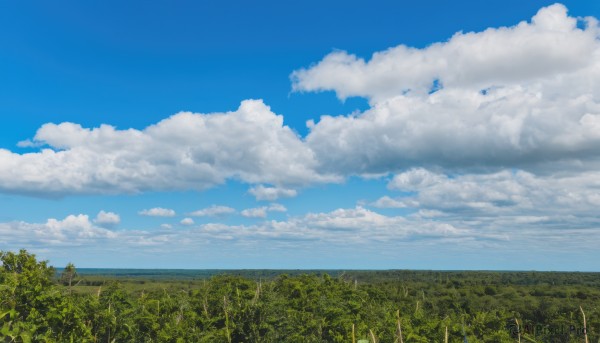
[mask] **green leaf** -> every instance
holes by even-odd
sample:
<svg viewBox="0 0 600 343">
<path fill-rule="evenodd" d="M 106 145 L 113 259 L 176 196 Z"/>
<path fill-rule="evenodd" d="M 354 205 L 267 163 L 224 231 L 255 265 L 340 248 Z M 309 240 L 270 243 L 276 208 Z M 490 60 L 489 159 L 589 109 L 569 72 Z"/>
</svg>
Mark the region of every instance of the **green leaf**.
<svg viewBox="0 0 600 343">
<path fill-rule="evenodd" d="M 26 333 L 21 333 L 19 337 L 20 337 L 23 343 L 30 343 L 31 341 L 31 337 Z"/>
</svg>

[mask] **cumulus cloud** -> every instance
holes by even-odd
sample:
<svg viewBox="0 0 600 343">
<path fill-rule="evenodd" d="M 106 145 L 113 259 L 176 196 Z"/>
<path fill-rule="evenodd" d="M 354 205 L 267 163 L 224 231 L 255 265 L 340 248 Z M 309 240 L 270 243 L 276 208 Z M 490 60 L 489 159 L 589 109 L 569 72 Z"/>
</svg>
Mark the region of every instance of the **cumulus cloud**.
<svg viewBox="0 0 600 343">
<path fill-rule="evenodd" d="M 481 32 L 457 33 L 446 41 L 434 43 L 422 49 L 400 45 L 374 54 L 368 61 L 344 51 L 334 51 L 315 64 L 291 74 L 294 92 L 334 91 L 341 100 L 354 95 L 368 99 L 370 108 L 362 112 L 308 121 L 309 133 L 301 138 L 260 100 L 244 100 L 236 111 L 205 114 L 182 112 L 142 129 L 118 129 L 107 124 L 87 129 L 76 123 L 44 124 L 32 138 L 17 145 L 37 150 L 23 154 L 0 148 L 0 192 L 56 196 L 91 193 L 132 193 L 158 190 L 200 190 L 232 180 L 248 184 L 248 192 L 261 202 L 296 196 L 298 189 L 315 183 L 338 182 L 351 175 L 388 178 L 389 193 L 368 204 L 376 208 L 405 208 L 412 214 L 392 217 L 361 206 L 307 214 L 282 220 L 261 220 L 252 225 L 229 225 L 217 223 L 195 225 L 192 218 L 181 219 L 181 230 L 171 230 L 171 224 L 161 224 L 162 231 L 107 230 L 105 226 L 119 223 L 118 214 L 101 211 L 92 222 L 86 215 L 73 215 L 61 220 L 49 219 L 44 223 L 13 222 L 0 224 L 1 243 L 8 247 L 87 245 L 122 248 L 139 247 L 153 252 L 175 247 L 195 252 L 223 241 L 233 247 L 277 247 L 290 251 L 305 244 L 309 252 L 317 245 L 348 247 L 354 251 L 369 249 L 391 255 L 404 253 L 418 239 L 433 251 L 448 242 L 457 243 L 457 249 L 491 247 L 500 251 L 549 250 L 549 257 L 561 251 L 595 251 L 600 240 L 600 171 L 600 30 L 596 18 L 572 18 L 562 4 L 542 8 L 532 19 L 509 27 L 490 28 Z M 267 218 L 270 212 L 286 212 L 284 205 L 274 204 L 241 210 L 246 218 Z M 233 208 L 215 205 L 188 214 L 192 216 L 217 216 L 236 212 Z M 153 208 L 140 211 L 140 215 L 174 217 L 174 209 Z"/>
<path fill-rule="evenodd" d="M 402 217 L 389 217 L 361 207 L 346 209 L 338 209 L 331 212 L 311 213 L 281 221 L 265 221 L 255 225 L 228 225 L 216 223 L 205 224 L 179 231 L 171 231 L 168 235 L 161 231 L 149 230 L 145 231 L 131 230 L 111 231 L 94 225 L 86 215 L 71 215 L 62 220 L 51 219 L 42 224 L 22 222 L 0 223 L 0 233 L 5 239 L 5 244 L 24 246 L 38 245 L 101 244 L 105 241 L 106 246 L 156 246 L 161 244 L 188 245 L 194 242 L 207 242 L 216 240 L 257 241 L 263 240 L 267 241 L 274 240 L 286 241 L 291 240 L 306 241 L 319 240 L 324 243 L 341 242 L 362 244 L 365 240 L 384 240 L 388 239 L 403 240 L 409 236 L 420 235 L 444 237 L 450 235 L 480 234 L 464 229 L 441 223 L 430 223 Z M 262 207 L 259 211 L 282 210 L 281 206 L 275 205 L 270 207 Z M 193 218 L 184 218 L 180 223 L 186 226 L 194 225 Z M 162 228 L 171 229 L 171 225 L 163 223 Z M 253 212 L 258 209 L 248 209 Z"/>
<path fill-rule="evenodd" d="M 600 204 L 600 31 L 596 20 L 571 18 L 562 4 L 542 8 L 531 20 L 509 27 L 491 28 L 481 32 L 457 33 L 448 40 L 419 49 L 401 45 L 376 53 L 367 61 L 343 51 L 334 51 L 317 64 L 292 73 L 294 91 L 335 91 L 340 99 L 356 95 L 369 99 L 370 108 L 363 112 L 339 116 L 324 116 L 308 123 L 309 133 L 303 139 L 283 124 L 283 117 L 274 113 L 261 100 L 245 100 L 236 111 L 208 114 L 181 112 L 144 129 L 120 129 L 107 125 L 87 129 L 75 123 L 45 124 L 30 141 L 19 145 L 41 150 L 21 154 L 0 148 L 0 192 L 52 195 L 95 193 L 132 193 L 153 190 L 204 189 L 233 179 L 248 184 L 250 194 L 262 202 L 297 196 L 297 189 L 316 183 L 341 181 L 351 175 L 394 175 L 387 188 L 400 193 L 380 197 L 369 205 L 378 208 L 406 208 L 414 212 L 406 216 L 386 216 L 363 207 L 275 220 L 263 220 L 254 225 L 203 224 L 171 231 L 111 232 L 85 217 L 77 216 L 35 224 L 21 222 L 0 224 L 0 235 L 19 247 L 33 239 L 84 244 L 89 237 L 101 240 L 117 236 L 120 244 L 151 247 L 194 246 L 203 242 L 225 241 L 248 245 L 263 240 L 351 244 L 358 248 L 374 242 L 383 245 L 420 239 L 499 244 L 510 250 L 534 242 L 539 246 L 574 250 L 578 243 L 589 247 L 600 238 L 600 223 L 596 212 Z M 270 212 L 287 210 L 281 205 L 273 204 L 240 211 L 246 218 L 267 218 Z M 217 205 L 188 214 L 193 217 L 233 213 L 233 209 Z M 140 211 L 141 215 L 174 216 L 174 210 L 157 208 Z M 193 224 L 192 218 L 185 218 L 180 224 Z"/>
<path fill-rule="evenodd" d="M 449 169 L 473 169 L 514 167 L 536 171 L 566 160 L 574 167 L 592 169 L 591 160 L 597 161 L 600 156 L 600 58 L 599 28 L 596 19 L 586 17 L 584 28 L 577 24 L 578 19 L 568 16 L 565 6 L 558 4 L 541 9 L 529 22 L 523 22 L 511 27 L 491 28 L 481 32 L 457 33 L 450 40 L 421 49 L 399 46 L 374 54 L 368 62 L 342 51 L 334 52 L 312 67 L 292 73 L 294 91 L 334 90 L 339 97 L 360 96 L 370 99 L 371 108 L 362 113 L 345 116 L 324 116 L 317 122 L 309 123 L 310 132 L 306 140 L 320 163 L 320 171 L 344 174 L 382 173 L 420 167 L 439 167 Z"/>
<path fill-rule="evenodd" d="M 396 175 L 392 179 L 388 184 L 388 188 L 391 189 L 405 191 L 415 191 L 425 187 L 429 187 L 437 183 L 439 183 L 445 180 L 445 175 L 436 174 L 422 168 L 416 168 Z"/>
<path fill-rule="evenodd" d="M 201 217 L 206 216 L 220 216 L 235 213 L 236 211 L 235 209 L 230 207 L 218 205 L 212 205 L 210 207 L 195 211 L 189 214 L 189 215 L 193 216 L 197 216 Z"/>
<path fill-rule="evenodd" d="M 102 210 L 97 214 L 97 215 L 95 219 L 94 218 L 94 223 L 95 223 L 101 226 L 112 226 L 116 225 L 120 223 L 120 217 L 118 214 L 111 212 L 106 212 Z"/>
<path fill-rule="evenodd" d="M 592 228 L 600 224 L 594 218 L 600 203 L 600 172 L 594 171 L 572 174 L 539 176 L 522 170 L 504 171 L 486 174 L 466 174 L 449 177 L 420 169 L 420 174 L 426 174 L 438 181 L 413 188 L 415 193 L 398 199 L 410 207 L 419 209 L 419 213 L 431 218 L 433 213 L 440 220 L 450 222 L 454 220 L 478 222 L 481 227 L 497 226 L 499 222 L 507 228 L 515 229 L 527 223 L 534 223 L 541 226 L 561 226 L 565 228 L 585 227 Z M 389 183 L 394 185 L 396 177 Z"/>
<path fill-rule="evenodd" d="M 421 240 L 440 243 L 449 241 L 482 242 L 485 246 L 486 242 L 505 241 L 511 238 L 506 233 L 495 230 L 479 230 L 460 223 L 455 224 L 440 222 L 420 217 L 387 216 L 359 206 L 354 208 L 342 208 L 329 212 L 308 213 L 302 216 L 289 218 L 283 221 L 264 221 L 256 225 L 231 226 L 220 224 L 205 225 L 200 228 L 200 232 L 225 240 L 236 240 L 241 242 L 260 241 L 281 242 L 285 247 L 287 242 L 292 242 L 295 250 L 309 243 L 313 250 L 317 244 L 329 248 L 333 245 L 341 246 L 353 249 L 375 249 L 379 252 L 399 249 L 397 244 Z"/>
<path fill-rule="evenodd" d="M 280 198 L 290 197 L 294 197 L 297 195 L 297 191 L 293 189 L 280 188 L 276 187 L 266 187 L 263 185 L 259 185 L 254 187 L 249 190 L 249 193 L 254 196 L 257 200 L 262 201 L 272 201 L 276 200 Z"/>
<path fill-rule="evenodd" d="M 284 206 L 280 204 L 276 203 L 271 203 L 267 208 L 268 211 L 275 212 L 286 212 L 287 210 L 288 209 Z"/>
<path fill-rule="evenodd" d="M 267 208 L 265 207 L 260 207 L 256 208 L 253 208 L 245 209 L 241 211 L 241 215 L 248 218 L 266 218 L 267 216 Z"/>
<path fill-rule="evenodd" d="M 315 182 L 335 181 L 337 177 L 316 172 L 314 168 L 317 164 L 313 153 L 291 129 L 283 124 L 283 117 L 274 113 L 260 100 L 245 100 L 236 111 L 224 113 L 200 114 L 185 112 L 179 113 L 141 130 L 132 129 L 120 130 L 107 124 L 90 130 L 75 123 L 45 124 L 37 132 L 31 144 L 47 147 L 38 152 L 19 154 L 0 148 L 0 191 L 11 192 L 56 195 L 84 193 L 132 193 L 154 190 L 194 189 L 199 191 L 233 178 L 252 184 L 268 183 L 280 187 L 287 185 L 300 186 Z"/>
<path fill-rule="evenodd" d="M 191 218 L 187 217 L 183 219 L 180 222 L 180 224 L 185 225 L 187 226 L 192 225 L 194 224 L 194 220 Z"/>
<path fill-rule="evenodd" d="M 268 206 L 264 206 L 255 208 L 244 209 L 241 213 L 241 215 L 248 218 L 266 218 L 269 211 L 270 212 L 287 212 L 287 207 L 277 203 L 273 203 Z"/>
<path fill-rule="evenodd" d="M 371 206 L 378 208 L 403 208 L 407 207 L 406 203 L 400 200 L 397 200 L 392 198 L 388 196 L 383 196 L 371 204 Z"/>
<path fill-rule="evenodd" d="M 310 228 L 326 231 L 331 241 L 359 243 L 367 235 L 371 235 L 370 240 L 385 242 L 389 240 L 401 240 L 409 237 L 441 237 L 471 235 L 486 235 L 491 233 L 475 233 L 468 229 L 454 226 L 450 224 L 421 221 L 422 222 L 413 221 L 401 216 L 386 216 L 359 206 L 352 209 L 340 209 L 327 213 L 310 213 L 299 220 L 292 220 L 297 226 L 302 227 L 306 230 Z M 351 232 L 356 233 L 353 238 Z"/>
<path fill-rule="evenodd" d="M 343 51 L 336 51 L 328 55 L 319 63 L 307 69 L 298 70 L 292 73 L 293 89 L 297 91 L 313 91 L 334 90 L 341 99 L 353 96 L 367 97 L 377 103 L 407 93 L 425 96 L 434 88 L 473 88 L 478 90 L 492 86 L 528 83 L 534 80 L 551 78 L 556 75 L 574 73 L 595 65 L 596 61 L 598 27 L 595 19 L 586 18 L 587 29 L 578 28 L 576 18 L 567 16 L 567 9 L 560 3 L 541 9 L 529 23 L 522 22 L 512 27 L 490 28 L 482 32 L 457 33 L 446 42 L 432 44 L 424 49 L 413 48 L 401 45 L 376 53 L 367 61 Z"/>
<path fill-rule="evenodd" d="M 259 200 L 269 201 L 296 196 L 298 188 L 324 182 L 339 182 L 349 175 L 379 175 L 417 168 L 459 170 L 517 168 L 535 172 L 554 166 L 592 171 L 600 162 L 600 30 L 596 18 L 572 18 L 562 4 L 541 8 L 533 18 L 510 27 L 490 28 L 481 32 L 457 33 L 446 41 L 432 44 L 425 48 L 414 48 L 402 45 L 375 53 L 368 61 L 343 51 L 332 52 L 315 65 L 292 73 L 292 86 L 295 91 L 335 91 L 339 97 L 359 96 L 369 99 L 370 108 L 362 113 L 338 116 L 324 116 L 316 121 L 309 121 L 309 134 L 301 138 L 260 100 L 244 100 L 235 112 L 204 114 L 181 112 L 143 129 L 119 129 L 108 125 L 87 129 L 75 123 L 44 124 L 30 141 L 20 144 L 42 150 L 21 154 L 0 148 L 0 191 L 56 196 L 85 193 L 132 193 L 153 190 L 204 189 L 234 179 L 251 185 L 249 192 Z"/>
<path fill-rule="evenodd" d="M 25 247 L 33 245 L 56 246 L 75 246 L 91 244 L 95 244 L 99 242 L 115 238 L 118 234 L 102 227 L 96 226 L 92 223 L 87 215 L 81 214 L 77 215 L 70 215 L 61 220 L 51 218 L 44 223 L 32 223 L 22 222 L 0 223 L 0 233 L 8 246 L 13 246 Z"/>
<path fill-rule="evenodd" d="M 164 225 L 162 230 L 127 230 L 111 231 L 94 225 L 86 215 L 71 215 L 62 220 L 50 219 L 43 223 L 14 222 L 0 223 L 0 249 L 11 249 L 16 246 L 58 254 L 67 247 L 104 256 L 118 251 L 119 256 L 151 258 L 166 252 L 177 251 L 187 258 L 192 255 L 208 257 L 218 252 L 228 251 L 245 259 L 259 249 L 262 256 L 274 256 L 295 251 L 301 254 L 320 252 L 321 256 L 329 252 L 367 256 L 376 260 L 389 256 L 396 263 L 414 254 L 420 258 L 436 251 L 472 252 L 484 257 L 490 252 L 504 257 L 525 251 L 542 254 L 557 261 L 567 258 L 569 263 L 578 263 L 578 257 L 572 252 L 595 253 L 600 235 L 600 219 L 590 209 L 596 199 L 564 199 L 586 204 L 585 210 L 572 215 L 566 210 L 555 213 L 532 212 L 528 215 L 514 215 L 507 211 L 504 215 L 488 215 L 478 209 L 480 215 L 452 216 L 453 210 L 447 206 L 454 199 L 434 200 L 411 216 L 388 216 L 360 206 L 352 208 L 341 208 L 328 212 L 309 213 L 280 220 L 265 220 L 252 225 L 231 225 L 212 223 L 189 226 L 174 231 Z M 481 195 L 480 202 L 487 202 L 498 208 L 506 206 L 496 201 L 503 196 L 497 194 L 490 196 Z M 503 175 L 494 175 L 491 179 L 511 179 Z M 192 224 L 191 217 L 181 223 Z M 468 203 L 462 207 L 473 208 Z M 485 187 L 492 187 L 490 181 Z M 433 188 L 442 187 L 437 183 Z M 466 179 L 457 182 L 467 183 Z M 574 180 L 562 180 L 568 183 Z M 512 190 L 510 194 L 519 192 Z"/>
<path fill-rule="evenodd" d="M 176 215 L 176 214 L 175 210 L 157 207 L 156 208 L 146 209 L 142 210 L 137 213 L 144 216 L 163 217 L 172 217 Z"/>
</svg>

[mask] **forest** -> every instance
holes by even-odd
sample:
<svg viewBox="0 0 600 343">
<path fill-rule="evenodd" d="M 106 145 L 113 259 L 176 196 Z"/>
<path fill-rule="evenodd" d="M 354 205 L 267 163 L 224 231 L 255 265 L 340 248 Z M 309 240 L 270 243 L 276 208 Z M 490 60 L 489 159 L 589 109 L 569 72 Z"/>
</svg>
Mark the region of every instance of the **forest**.
<svg viewBox="0 0 600 343">
<path fill-rule="evenodd" d="M 600 342 L 600 273 L 550 272 L 424 271 L 399 270 L 379 271 L 220 271 L 206 275 L 183 274 L 179 277 L 143 275 L 90 275 L 78 272 L 73 264 L 57 270 L 24 249 L 18 252 L 0 251 L 0 342 L 339 342 L 359 343 L 392 342 Z"/>
</svg>

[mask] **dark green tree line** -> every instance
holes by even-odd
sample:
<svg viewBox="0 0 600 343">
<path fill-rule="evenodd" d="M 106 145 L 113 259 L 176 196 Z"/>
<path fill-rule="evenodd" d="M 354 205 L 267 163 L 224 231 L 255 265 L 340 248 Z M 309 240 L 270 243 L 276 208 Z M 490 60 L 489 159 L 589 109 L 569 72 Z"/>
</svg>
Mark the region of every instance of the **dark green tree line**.
<svg viewBox="0 0 600 343">
<path fill-rule="evenodd" d="M 582 313 L 579 306 L 586 311 L 588 340 L 597 343 L 600 313 L 600 293 L 598 276 L 585 274 L 561 275 L 541 274 L 537 277 L 527 274 L 401 272 L 384 274 L 379 272 L 350 274 L 333 277 L 327 274 L 290 276 L 283 274 L 267 280 L 255 280 L 235 275 L 218 275 L 204 281 L 181 283 L 170 288 L 133 291 L 124 283 L 111 278 L 85 292 L 78 284 L 83 278 L 70 263 L 58 276 L 54 268 L 22 249 L 19 253 L 0 252 L 0 342 L 290 342 L 401 342 L 420 342 L 443 341 L 447 333 L 450 342 L 496 342 L 584 342 Z"/>
</svg>

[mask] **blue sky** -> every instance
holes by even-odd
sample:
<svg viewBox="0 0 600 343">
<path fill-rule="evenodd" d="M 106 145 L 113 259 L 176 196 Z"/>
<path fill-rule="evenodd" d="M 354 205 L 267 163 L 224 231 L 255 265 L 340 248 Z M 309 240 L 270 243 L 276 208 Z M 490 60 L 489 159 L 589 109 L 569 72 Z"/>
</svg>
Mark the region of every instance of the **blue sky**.
<svg viewBox="0 0 600 343">
<path fill-rule="evenodd" d="M 115 2 L 87 3 L 3 2 L 0 14 L 0 250 L 28 249 L 59 267 L 70 261 L 81 267 L 208 268 L 360 268 L 599 270 L 600 221 L 596 212 L 600 202 L 600 28 L 600 5 L 590 1 L 423 2 L 378 1 L 286 2 Z"/>
</svg>

